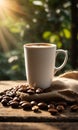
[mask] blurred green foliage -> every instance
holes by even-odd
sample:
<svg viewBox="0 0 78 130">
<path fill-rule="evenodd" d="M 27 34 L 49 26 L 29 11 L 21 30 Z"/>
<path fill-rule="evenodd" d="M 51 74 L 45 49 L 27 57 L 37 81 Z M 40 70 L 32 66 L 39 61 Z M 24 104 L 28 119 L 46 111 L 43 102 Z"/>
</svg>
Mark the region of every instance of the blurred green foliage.
<svg viewBox="0 0 78 130">
<path fill-rule="evenodd" d="M 67 64 L 60 72 L 56 73 L 59 74 L 65 71 L 72 69 L 70 62 L 70 56 L 71 38 L 71 12 L 70 7 L 71 5 L 70 0 L 61 0 L 63 1 L 57 0 L 16 0 L 21 8 L 21 10 L 23 13 L 18 12 L 14 12 L 15 16 L 15 19 L 9 15 L 5 21 L 0 22 L 0 29 L 3 28 L 5 28 L 9 34 L 8 33 L 9 38 L 8 39 L 6 34 L 5 38 L 6 36 L 6 42 L 9 49 L 5 52 L 4 52 L 0 42 L 0 80 L 14 80 L 25 79 L 25 72 L 24 59 L 23 44 L 31 42 L 48 42 L 56 44 L 58 49 L 60 48 L 69 50 L 68 51 L 69 59 Z M 59 57 L 58 55 L 56 66 L 58 66 L 62 63 L 63 59 L 63 57 L 61 54 Z"/>
</svg>

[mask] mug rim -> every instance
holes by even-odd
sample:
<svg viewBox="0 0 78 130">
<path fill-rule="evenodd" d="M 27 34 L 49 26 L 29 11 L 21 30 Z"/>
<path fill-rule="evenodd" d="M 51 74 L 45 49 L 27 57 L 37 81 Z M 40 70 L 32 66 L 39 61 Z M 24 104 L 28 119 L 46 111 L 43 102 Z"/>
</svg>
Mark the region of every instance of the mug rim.
<svg viewBox="0 0 78 130">
<path fill-rule="evenodd" d="M 27 48 L 51 48 L 56 47 L 56 44 L 50 43 L 28 43 L 24 44 L 24 47 Z M 45 45 L 46 44 L 49 44 L 45 46 L 38 46 L 38 47 L 34 45 L 39 45 L 41 44 Z M 32 46 L 31 47 L 31 45 L 32 45 Z"/>
</svg>

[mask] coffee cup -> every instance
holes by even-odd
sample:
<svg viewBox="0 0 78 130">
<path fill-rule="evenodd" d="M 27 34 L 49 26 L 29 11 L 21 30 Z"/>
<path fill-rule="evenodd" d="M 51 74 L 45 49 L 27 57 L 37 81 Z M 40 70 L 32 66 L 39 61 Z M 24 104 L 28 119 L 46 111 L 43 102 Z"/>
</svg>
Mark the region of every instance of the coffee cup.
<svg viewBox="0 0 78 130">
<path fill-rule="evenodd" d="M 67 51 L 62 49 L 56 49 L 56 45 L 55 44 L 47 43 L 27 43 L 29 44 L 25 44 L 24 47 L 24 53 L 25 61 L 26 75 L 28 84 L 32 87 L 39 87 L 45 89 L 51 86 L 52 85 L 52 81 L 55 73 L 60 70 L 66 65 L 68 57 Z M 65 56 L 64 59 L 63 63 L 58 67 L 55 67 L 56 58 L 59 53 L 61 53 Z"/>
</svg>

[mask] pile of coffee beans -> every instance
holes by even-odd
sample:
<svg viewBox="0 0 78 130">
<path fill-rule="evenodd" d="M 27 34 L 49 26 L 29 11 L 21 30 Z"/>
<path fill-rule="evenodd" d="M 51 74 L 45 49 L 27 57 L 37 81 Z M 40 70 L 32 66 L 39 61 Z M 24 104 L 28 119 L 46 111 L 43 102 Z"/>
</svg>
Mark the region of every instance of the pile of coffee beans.
<svg viewBox="0 0 78 130">
<path fill-rule="evenodd" d="M 31 87 L 27 84 L 23 85 L 16 86 L 15 88 L 12 88 L 8 90 L 6 90 L 0 93 L 0 100 L 1 104 L 5 107 L 19 108 L 23 108 L 22 109 L 27 111 L 30 110 L 34 112 L 41 112 L 41 110 L 48 111 L 51 115 L 55 115 L 65 112 L 67 110 L 71 112 L 78 112 L 78 103 L 69 104 L 66 102 L 55 102 L 51 101 L 47 102 L 46 101 L 42 102 L 34 101 L 27 102 L 29 101 L 21 100 L 20 98 L 17 94 L 17 91 L 29 94 L 30 95 L 35 94 L 39 94 L 44 92 L 44 90 L 40 88 L 35 88 Z"/>
<path fill-rule="evenodd" d="M 28 93 L 30 95 L 35 94 L 39 94 L 44 92 L 44 90 L 40 88 L 38 88 L 32 87 L 27 84 L 25 85 L 21 85 L 16 87 L 16 88 L 19 92 Z"/>
</svg>

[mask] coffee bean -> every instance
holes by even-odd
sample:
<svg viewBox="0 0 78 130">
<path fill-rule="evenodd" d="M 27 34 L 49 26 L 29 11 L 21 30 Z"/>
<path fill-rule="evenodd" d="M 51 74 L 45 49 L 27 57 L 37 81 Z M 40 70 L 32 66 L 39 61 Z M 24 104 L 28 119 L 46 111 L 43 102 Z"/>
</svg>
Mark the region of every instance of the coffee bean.
<svg viewBox="0 0 78 130">
<path fill-rule="evenodd" d="M 10 105 L 12 101 L 13 103 L 13 100 L 12 100 L 11 100 L 7 103 Z"/>
<path fill-rule="evenodd" d="M 20 100 L 20 98 L 19 97 L 15 97 L 14 96 L 13 101 L 15 101 L 19 102 Z"/>
<path fill-rule="evenodd" d="M 17 101 L 12 101 L 10 104 L 12 108 L 18 108 L 19 104 Z"/>
<path fill-rule="evenodd" d="M 2 98 L 5 99 L 8 101 L 10 101 L 12 98 L 6 95 Z"/>
<path fill-rule="evenodd" d="M 35 106 L 32 107 L 32 111 L 37 112 L 39 111 L 39 107 L 35 105 Z"/>
<path fill-rule="evenodd" d="M 13 87 L 7 90 L 8 91 L 14 91 L 15 89 Z"/>
<path fill-rule="evenodd" d="M 19 105 L 23 105 L 21 104 L 25 103 L 27 102 L 25 100 L 22 101 L 21 102 L 20 100 Z"/>
<path fill-rule="evenodd" d="M 28 89 L 30 90 L 27 90 L 27 93 L 31 95 L 35 93 L 32 89 Z"/>
<path fill-rule="evenodd" d="M 36 91 L 37 94 L 39 94 L 43 92 L 43 89 L 39 88 L 37 88 Z"/>
<path fill-rule="evenodd" d="M 31 110 L 31 103 L 30 102 L 26 102 L 21 105 L 24 110 Z"/>
<path fill-rule="evenodd" d="M 67 103 L 65 102 L 59 102 L 55 104 L 56 106 L 61 105 L 65 107 L 67 106 Z"/>
<path fill-rule="evenodd" d="M 18 91 L 24 92 L 28 91 L 27 90 L 28 85 L 24 84 L 26 85 L 21 85 L 18 87 Z"/>
<path fill-rule="evenodd" d="M 29 88 L 35 92 L 36 87 L 35 89 L 35 87 L 31 87 Z"/>
<path fill-rule="evenodd" d="M 19 85 L 18 85 L 13 88 L 15 89 L 13 90 L 18 91 L 19 87 Z"/>
<path fill-rule="evenodd" d="M 37 104 L 37 102 L 36 101 L 32 101 L 30 102 L 32 106 L 38 105 Z"/>
<path fill-rule="evenodd" d="M 0 98 L 0 103 L 3 97 L 1 95 Z"/>
<path fill-rule="evenodd" d="M 50 104 L 49 103 L 48 108 L 55 108 L 54 104 Z"/>
<path fill-rule="evenodd" d="M 8 100 L 4 99 L 2 99 L 1 102 L 3 106 L 8 106 Z"/>
<path fill-rule="evenodd" d="M 28 86 L 26 89 L 28 91 L 29 90 L 33 90 L 35 93 L 35 88 L 33 87 Z"/>
<path fill-rule="evenodd" d="M 52 104 L 55 106 L 56 102 L 52 101 L 49 103 Z"/>
<path fill-rule="evenodd" d="M 21 92 L 25 92 L 27 91 L 22 88 L 19 88 L 18 91 Z"/>
<path fill-rule="evenodd" d="M 38 103 L 38 107 L 43 110 L 47 110 L 48 108 L 47 104 L 43 102 L 39 102 L 41 103 Z"/>
<path fill-rule="evenodd" d="M 78 110 L 78 105 L 73 105 L 70 107 L 70 111 L 73 112 L 77 112 Z"/>
<path fill-rule="evenodd" d="M 27 89 L 26 88 L 22 88 L 22 87 L 18 89 L 19 92 L 23 92 L 26 93 L 27 91 Z"/>
<path fill-rule="evenodd" d="M 63 112 L 65 109 L 63 105 L 59 105 L 55 108 L 59 111 L 57 112 Z"/>
<path fill-rule="evenodd" d="M 16 96 L 16 92 L 14 91 L 8 91 L 7 90 L 6 95 L 10 97 L 15 97 Z"/>
<path fill-rule="evenodd" d="M 49 108 L 48 111 L 49 112 L 53 115 L 59 114 L 58 113 L 58 111 L 57 110 L 53 108 Z"/>
<path fill-rule="evenodd" d="M 0 92 L 0 96 L 4 95 L 6 92 L 7 91 L 2 91 L 4 92 Z"/>
</svg>

